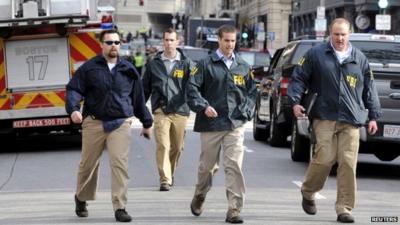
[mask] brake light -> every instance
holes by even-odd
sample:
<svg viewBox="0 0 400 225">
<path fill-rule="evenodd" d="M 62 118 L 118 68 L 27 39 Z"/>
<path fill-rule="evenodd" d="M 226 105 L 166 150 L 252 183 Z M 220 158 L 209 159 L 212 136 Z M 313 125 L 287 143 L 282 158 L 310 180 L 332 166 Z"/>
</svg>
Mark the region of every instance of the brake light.
<svg viewBox="0 0 400 225">
<path fill-rule="evenodd" d="M 113 21 L 113 19 L 111 15 L 103 15 L 101 19 L 101 22 L 104 23 L 112 23 Z"/>
<path fill-rule="evenodd" d="M 282 77 L 281 79 L 280 88 L 280 96 L 286 96 L 287 94 L 287 92 L 289 84 L 289 78 Z"/>
</svg>

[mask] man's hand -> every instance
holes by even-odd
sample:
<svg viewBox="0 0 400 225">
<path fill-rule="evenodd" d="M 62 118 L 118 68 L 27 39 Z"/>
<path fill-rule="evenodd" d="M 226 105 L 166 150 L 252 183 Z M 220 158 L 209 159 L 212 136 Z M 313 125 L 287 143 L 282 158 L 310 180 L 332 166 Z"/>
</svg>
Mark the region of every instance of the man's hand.
<svg viewBox="0 0 400 225">
<path fill-rule="evenodd" d="M 142 130 L 140 134 L 140 136 L 143 136 L 147 139 L 151 139 L 151 135 L 152 131 L 151 127 L 149 128 L 142 128 Z"/>
<path fill-rule="evenodd" d="M 374 135 L 377 131 L 378 129 L 377 124 L 375 120 L 370 120 L 368 124 L 368 132 L 370 135 Z"/>
<path fill-rule="evenodd" d="M 293 109 L 293 112 L 296 118 L 303 117 L 305 117 L 305 110 L 303 106 L 298 104 L 296 105 L 294 105 L 292 109 Z"/>
<path fill-rule="evenodd" d="M 80 111 L 75 111 L 71 114 L 70 118 L 71 117 L 72 122 L 78 124 L 82 123 L 82 115 Z"/>
<path fill-rule="evenodd" d="M 204 112 L 206 116 L 210 118 L 214 118 L 218 116 L 218 114 L 215 109 L 211 106 L 208 106 L 205 111 L 206 112 Z"/>
</svg>

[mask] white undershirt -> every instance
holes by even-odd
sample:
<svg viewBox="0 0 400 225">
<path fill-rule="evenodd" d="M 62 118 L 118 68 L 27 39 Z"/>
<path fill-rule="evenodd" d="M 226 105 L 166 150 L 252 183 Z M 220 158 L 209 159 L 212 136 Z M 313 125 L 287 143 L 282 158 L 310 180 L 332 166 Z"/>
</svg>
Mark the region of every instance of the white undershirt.
<svg viewBox="0 0 400 225">
<path fill-rule="evenodd" d="M 351 43 L 349 43 L 349 45 L 346 51 L 342 52 L 341 51 L 337 51 L 333 45 L 331 41 L 331 45 L 335 52 L 336 57 L 338 60 L 340 64 L 342 64 L 344 60 L 350 56 L 351 55 L 352 47 Z"/>
<path fill-rule="evenodd" d="M 111 72 L 114 67 L 115 67 L 116 63 L 107 63 L 109 69 Z"/>
</svg>

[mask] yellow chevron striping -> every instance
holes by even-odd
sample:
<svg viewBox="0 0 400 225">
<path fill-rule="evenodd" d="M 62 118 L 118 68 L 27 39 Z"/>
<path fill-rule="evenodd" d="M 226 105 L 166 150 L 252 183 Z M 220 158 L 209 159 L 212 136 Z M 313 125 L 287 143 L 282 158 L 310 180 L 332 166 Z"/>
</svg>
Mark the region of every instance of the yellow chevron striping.
<svg viewBox="0 0 400 225">
<path fill-rule="evenodd" d="M 81 40 L 75 35 L 71 35 L 69 38 L 70 44 L 84 56 L 88 59 L 93 57 L 93 56 L 97 54 L 88 46 Z"/>
<path fill-rule="evenodd" d="M 38 94 L 36 93 L 31 93 L 27 94 L 24 94 L 22 98 L 17 102 L 16 103 L 13 108 L 14 109 L 23 109 L 27 108 L 27 107 Z"/>
<path fill-rule="evenodd" d="M 51 103 L 55 106 L 63 106 L 65 105 L 65 101 L 61 98 L 54 92 L 48 92 L 46 93 L 42 93 L 42 96 L 45 98 Z"/>
</svg>

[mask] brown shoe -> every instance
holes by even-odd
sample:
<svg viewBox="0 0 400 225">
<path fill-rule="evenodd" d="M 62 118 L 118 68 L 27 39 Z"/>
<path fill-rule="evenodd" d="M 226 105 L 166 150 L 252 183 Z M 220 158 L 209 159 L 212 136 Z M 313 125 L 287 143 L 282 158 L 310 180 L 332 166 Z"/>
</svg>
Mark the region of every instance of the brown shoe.
<svg viewBox="0 0 400 225">
<path fill-rule="evenodd" d="M 337 221 L 341 223 L 354 223 L 354 221 L 355 221 L 353 216 L 351 214 L 347 213 L 341 213 L 343 214 L 339 214 L 337 218 Z"/>
<path fill-rule="evenodd" d="M 318 212 L 317 211 L 316 205 L 314 200 L 311 200 L 305 199 L 303 193 L 302 196 L 302 207 L 305 213 L 309 214 L 310 215 L 314 215 Z"/>
<path fill-rule="evenodd" d="M 160 191 L 170 191 L 170 187 L 172 187 L 170 185 L 166 183 L 162 183 L 160 186 Z"/>
<path fill-rule="evenodd" d="M 242 224 L 244 222 L 242 217 L 240 217 L 240 210 L 236 209 L 229 209 L 227 213 L 226 219 L 225 222 L 235 224 Z"/>
<path fill-rule="evenodd" d="M 88 211 L 86 205 L 87 207 L 87 205 L 86 201 L 80 201 L 75 194 L 75 208 L 76 206 L 75 211 L 77 216 L 80 217 L 88 217 Z"/>
<path fill-rule="evenodd" d="M 200 216 L 203 211 L 203 204 L 205 200 L 205 196 L 201 195 L 196 195 L 198 196 L 194 196 L 193 198 L 190 206 L 192 214 L 196 216 Z"/>
</svg>

